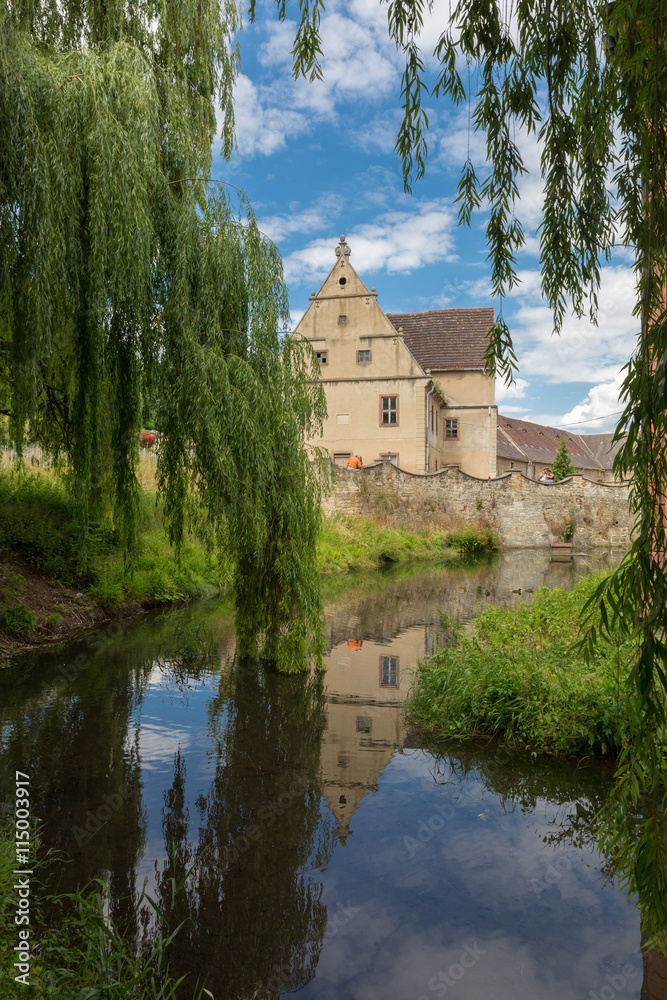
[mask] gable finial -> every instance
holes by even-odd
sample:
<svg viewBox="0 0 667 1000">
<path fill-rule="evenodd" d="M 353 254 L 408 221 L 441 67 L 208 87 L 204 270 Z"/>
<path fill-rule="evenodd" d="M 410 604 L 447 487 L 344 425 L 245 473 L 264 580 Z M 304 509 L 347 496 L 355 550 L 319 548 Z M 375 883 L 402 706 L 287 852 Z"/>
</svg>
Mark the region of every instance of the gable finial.
<svg viewBox="0 0 667 1000">
<path fill-rule="evenodd" d="M 345 236 L 341 234 L 339 245 L 335 247 L 335 252 L 336 256 L 340 258 L 341 256 L 349 258 L 351 251 L 345 240 Z"/>
</svg>

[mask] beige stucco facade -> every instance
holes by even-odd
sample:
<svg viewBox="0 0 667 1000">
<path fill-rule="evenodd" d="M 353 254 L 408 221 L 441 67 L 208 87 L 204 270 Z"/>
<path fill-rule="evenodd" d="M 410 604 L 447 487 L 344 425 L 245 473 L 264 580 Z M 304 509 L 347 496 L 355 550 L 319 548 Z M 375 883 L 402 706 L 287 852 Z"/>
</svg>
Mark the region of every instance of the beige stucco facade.
<svg viewBox="0 0 667 1000">
<path fill-rule="evenodd" d="M 458 464 L 469 474 L 485 478 L 496 473 L 496 410 L 494 398 L 494 379 L 480 371 L 451 370 L 431 371 L 423 368 L 378 304 L 375 288 L 368 289 L 349 261 L 350 250 L 342 237 L 336 252 L 338 259 L 318 292 L 313 294 L 294 335 L 309 340 L 318 357 L 329 410 L 321 438 L 309 440 L 308 445 L 324 447 L 337 465 L 345 465 L 350 454 L 360 454 L 365 465 L 387 456 L 399 467 L 411 473 L 438 472 L 445 464 Z M 458 436 L 451 440 L 453 426 Z"/>
</svg>

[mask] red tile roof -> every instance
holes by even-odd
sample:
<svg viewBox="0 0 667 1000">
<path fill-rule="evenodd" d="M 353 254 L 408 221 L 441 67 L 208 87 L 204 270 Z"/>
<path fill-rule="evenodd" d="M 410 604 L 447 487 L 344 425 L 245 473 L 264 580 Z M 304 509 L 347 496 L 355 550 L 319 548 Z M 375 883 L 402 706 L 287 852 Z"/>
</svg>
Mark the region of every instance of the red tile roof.
<svg viewBox="0 0 667 1000">
<path fill-rule="evenodd" d="M 396 314 L 387 314 L 387 318 L 397 330 L 402 326 L 404 341 L 422 368 L 434 371 L 453 369 L 485 369 L 484 357 L 488 344 L 489 331 L 495 321 L 493 307 L 484 308 L 439 310 L 418 313 Z"/>
</svg>

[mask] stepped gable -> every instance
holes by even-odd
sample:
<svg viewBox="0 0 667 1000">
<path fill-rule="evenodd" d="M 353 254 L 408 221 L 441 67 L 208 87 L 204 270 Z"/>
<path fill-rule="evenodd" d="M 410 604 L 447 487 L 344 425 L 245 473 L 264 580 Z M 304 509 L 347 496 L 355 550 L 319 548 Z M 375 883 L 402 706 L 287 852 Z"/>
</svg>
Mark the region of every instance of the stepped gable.
<svg viewBox="0 0 667 1000">
<path fill-rule="evenodd" d="M 387 314 L 389 320 L 397 331 L 402 328 L 404 342 L 422 368 L 437 371 L 452 369 L 485 370 L 484 356 L 489 344 L 489 332 L 494 322 L 494 311 L 492 307 L 484 308 L 437 310 L 417 313 Z"/>
<path fill-rule="evenodd" d="M 503 416 L 498 414 L 498 456 L 516 459 L 516 455 L 501 455 L 501 442 L 506 443 L 520 452 L 523 460 L 527 459 L 536 465 L 551 466 L 560 443 L 561 439 L 565 439 L 572 463 L 576 470 L 591 469 L 603 471 L 605 467 L 586 445 L 582 435 L 572 435 L 563 430 Z"/>
</svg>

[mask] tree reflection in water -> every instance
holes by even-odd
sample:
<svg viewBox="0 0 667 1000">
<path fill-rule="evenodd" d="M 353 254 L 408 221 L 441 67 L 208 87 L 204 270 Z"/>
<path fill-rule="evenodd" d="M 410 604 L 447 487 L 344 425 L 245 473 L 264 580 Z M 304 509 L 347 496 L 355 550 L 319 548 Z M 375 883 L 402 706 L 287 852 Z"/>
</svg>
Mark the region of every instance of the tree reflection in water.
<svg viewBox="0 0 667 1000">
<path fill-rule="evenodd" d="M 180 750 L 175 756 L 173 782 L 164 797 L 162 826 L 167 858 L 157 876 L 157 902 L 165 912 L 171 906 L 171 878 L 180 884 L 193 869 L 177 896 L 170 920 L 172 927 L 186 920 L 169 952 L 172 973 L 194 972 L 217 999 L 247 996 L 268 997 L 299 989 L 314 976 L 327 923 L 321 884 L 310 880 L 308 870 L 324 866 L 332 853 L 334 828 L 330 818 L 320 808 L 320 795 L 313 776 L 318 774 L 320 749 L 325 717 L 321 676 L 278 676 L 255 666 L 235 663 L 222 674 L 219 690 L 209 705 L 209 734 L 214 753 L 214 776 L 208 794 L 201 794 L 195 803 L 199 816 L 198 838 L 194 838 L 184 796 L 186 769 Z M 193 984 L 190 978 L 182 996 L 191 996 Z"/>
</svg>

